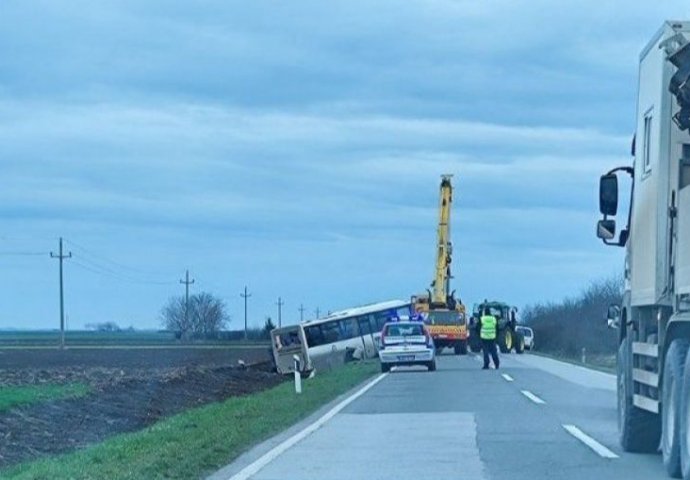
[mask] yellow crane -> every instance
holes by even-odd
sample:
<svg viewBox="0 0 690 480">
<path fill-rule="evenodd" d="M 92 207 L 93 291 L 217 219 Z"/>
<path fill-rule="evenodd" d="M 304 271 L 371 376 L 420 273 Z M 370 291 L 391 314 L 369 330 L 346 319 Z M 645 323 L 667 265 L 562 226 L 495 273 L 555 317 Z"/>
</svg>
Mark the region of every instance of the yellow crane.
<svg viewBox="0 0 690 480">
<path fill-rule="evenodd" d="M 441 176 L 439 207 L 439 218 L 437 230 L 437 249 L 434 278 L 431 284 L 431 289 L 425 294 L 412 296 L 412 301 L 415 311 L 423 316 L 439 353 L 444 347 L 453 347 L 456 354 L 467 354 L 467 343 L 468 333 L 466 321 L 465 308 L 461 301 L 455 299 L 454 293 L 450 289 L 452 254 L 452 244 L 450 238 L 450 226 L 451 210 L 453 199 L 452 175 L 446 174 Z"/>
</svg>

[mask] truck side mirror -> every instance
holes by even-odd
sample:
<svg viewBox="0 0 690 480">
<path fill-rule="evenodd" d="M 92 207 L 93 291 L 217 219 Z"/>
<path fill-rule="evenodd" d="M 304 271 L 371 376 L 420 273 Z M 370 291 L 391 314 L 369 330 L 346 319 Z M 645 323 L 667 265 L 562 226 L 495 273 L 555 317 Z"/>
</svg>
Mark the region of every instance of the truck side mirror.
<svg viewBox="0 0 690 480">
<path fill-rule="evenodd" d="M 611 240 L 615 238 L 616 230 L 616 225 L 615 220 L 611 219 L 597 221 L 597 237 L 605 241 Z"/>
<path fill-rule="evenodd" d="M 602 175 L 600 179 L 599 198 L 601 214 L 607 216 L 616 216 L 618 207 L 618 180 L 617 175 L 613 174 Z"/>
<path fill-rule="evenodd" d="M 620 328 L 620 321 L 621 311 L 619 305 L 611 305 L 608 307 L 607 318 L 607 324 L 609 328 L 616 329 Z"/>
</svg>

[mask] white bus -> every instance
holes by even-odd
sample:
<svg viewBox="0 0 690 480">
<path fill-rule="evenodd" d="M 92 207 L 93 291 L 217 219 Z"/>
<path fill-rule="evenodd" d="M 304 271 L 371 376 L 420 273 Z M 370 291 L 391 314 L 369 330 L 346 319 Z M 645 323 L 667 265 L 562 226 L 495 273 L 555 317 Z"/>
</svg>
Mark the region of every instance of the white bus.
<svg viewBox="0 0 690 480">
<path fill-rule="evenodd" d="M 300 324 L 276 329 L 271 332 L 272 348 L 276 369 L 281 373 L 290 373 L 294 371 L 295 355 L 299 360 L 299 370 L 310 371 L 314 369 L 314 361 L 319 357 L 341 352 L 348 348 L 354 349 L 354 358 L 374 358 L 377 354 L 377 347 L 383 325 L 392 318 L 397 317 L 410 316 L 410 301 L 393 300 L 349 309 L 332 313 L 323 318 L 304 322 Z"/>
</svg>

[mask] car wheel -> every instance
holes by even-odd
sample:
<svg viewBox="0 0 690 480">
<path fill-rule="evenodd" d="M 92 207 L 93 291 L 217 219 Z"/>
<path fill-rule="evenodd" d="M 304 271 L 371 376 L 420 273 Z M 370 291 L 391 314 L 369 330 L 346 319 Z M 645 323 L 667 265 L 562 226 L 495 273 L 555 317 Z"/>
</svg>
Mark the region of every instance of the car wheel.
<svg viewBox="0 0 690 480">
<path fill-rule="evenodd" d="M 389 365 L 385 363 L 381 363 L 381 371 L 382 373 L 386 373 L 390 371 L 390 365 Z"/>
<path fill-rule="evenodd" d="M 428 371 L 436 371 L 436 361 L 434 360 L 430 362 L 429 361 L 428 367 Z"/>
<path fill-rule="evenodd" d="M 661 422 L 662 426 L 661 447 L 663 462 L 668 474 L 673 477 L 677 478 L 681 475 L 680 452 L 680 432 L 681 398 L 684 367 L 688 350 L 688 341 L 676 338 L 671 344 L 665 358 L 662 391 L 662 409 Z"/>
</svg>

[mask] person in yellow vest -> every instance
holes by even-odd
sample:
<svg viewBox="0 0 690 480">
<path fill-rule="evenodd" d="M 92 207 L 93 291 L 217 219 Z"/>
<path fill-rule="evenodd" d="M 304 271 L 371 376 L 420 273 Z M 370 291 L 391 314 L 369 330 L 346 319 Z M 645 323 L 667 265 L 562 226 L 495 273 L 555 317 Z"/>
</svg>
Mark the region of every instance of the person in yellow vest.
<svg viewBox="0 0 690 480">
<path fill-rule="evenodd" d="M 494 366 L 497 370 L 499 367 L 499 360 L 496 341 L 498 334 L 498 322 L 495 316 L 493 316 L 488 308 L 485 308 L 479 321 L 478 328 L 482 344 L 483 356 L 484 364 L 482 369 L 489 369 L 489 356 L 493 361 Z"/>
</svg>

